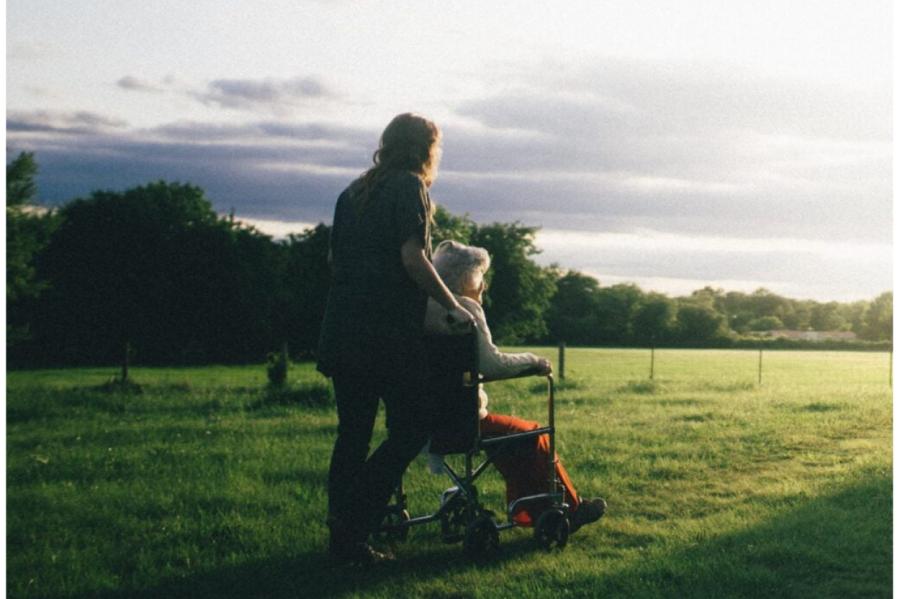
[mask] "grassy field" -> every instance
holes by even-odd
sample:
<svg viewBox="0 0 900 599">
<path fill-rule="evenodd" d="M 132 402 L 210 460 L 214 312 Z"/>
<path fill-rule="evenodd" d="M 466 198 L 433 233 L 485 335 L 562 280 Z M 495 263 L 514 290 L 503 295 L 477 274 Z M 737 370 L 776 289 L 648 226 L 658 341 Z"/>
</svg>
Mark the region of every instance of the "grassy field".
<svg viewBox="0 0 900 599">
<path fill-rule="evenodd" d="M 738 351 L 657 351 L 652 382 L 647 350 L 568 350 L 566 379 L 558 394 L 558 450 L 582 495 L 602 495 L 609 501 L 609 516 L 573 536 L 565 550 L 546 553 L 533 549 L 529 530 L 502 532 L 500 552 L 485 565 L 468 563 L 458 545 L 442 545 L 436 525 L 415 528 L 394 563 L 367 570 L 332 566 L 325 555 L 325 476 L 337 421 L 321 379 L 309 365 L 294 365 L 288 391 L 267 392 L 263 366 L 132 370 L 141 394 L 104 389 L 114 368 L 13 372 L 7 378 L 7 573 L 9 597 L 654 597 L 888 597 L 892 590 L 891 457 L 892 404 L 887 353 L 765 352 L 762 385 L 757 385 L 758 354 Z M 492 410 L 545 421 L 545 389 L 539 378 L 489 384 Z M 433 510 L 448 479 L 430 474 L 419 457 L 406 478 L 414 514 Z M 488 505 L 502 507 L 502 481 L 492 472 L 480 488 Z M 535 350 L 556 361 L 556 350 Z"/>
</svg>

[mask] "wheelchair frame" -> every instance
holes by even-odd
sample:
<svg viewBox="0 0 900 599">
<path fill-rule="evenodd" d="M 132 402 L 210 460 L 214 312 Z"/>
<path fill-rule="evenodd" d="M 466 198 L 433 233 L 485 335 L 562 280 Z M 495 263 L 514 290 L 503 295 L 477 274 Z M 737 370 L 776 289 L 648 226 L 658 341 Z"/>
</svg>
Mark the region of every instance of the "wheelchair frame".
<svg viewBox="0 0 900 599">
<path fill-rule="evenodd" d="M 523 504 L 548 500 L 551 506 L 544 510 L 533 524 L 535 541 L 541 548 L 564 547 L 567 542 L 570 527 L 568 506 L 556 472 L 557 459 L 555 448 L 555 390 L 553 374 L 546 375 L 547 384 L 548 426 L 525 432 L 483 438 L 480 433 L 478 413 L 478 384 L 492 382 L 478 372 L 478 347 L 477 330 L 463 335 L 430 338 L 430 347 L 443 347 L 445 353 L 462 351 L 468 354 L 433 384 L 436 395 L 446 402 L 455 402 L 454 390 L 469 397 L 461 399 L 471 404 L 465 408 L 474 414 L 462 415 L 473 439 L 456 445 L 449 443 L 451 451 L 441 451 L 442 455 L 463 454 L 465 461 L 464 471 L 457 472 L 442 458 L 442 468 L 455 485 L 442 494 L 440 507 L 435 513 L 410 518 L 402 477 L 394 494 L 397 503 L 388 506 L 378 534 L 384 541 L 405 541 L 410 527 L 441 521 L 442 540 L 447 543 L 462 542 L 465 553 L 474 558 L 484 557 L 499 546 L 499 532 L 520 526 L 512 517 Z M 506 506 L 506 522 L 495 520 L 493 513 L 485 508 L 479 500 L 475 482 L 500 453 L 525 439 L 536 438 L 544 434 L 549 435 L 548 476 L 546 492 L 518 498 Z M 481 450 L 486 452 L 485 460 L 475 466 L 476 457 Z M 539 375 L 531 369 L 511 378 Z M 451 389 L 437 389 L 434 384 L 449 383 Z M 428 357 L 439 359 L 432 351 Z M 444 405 L 445 410 L 453 405 Z"/>
</svg>

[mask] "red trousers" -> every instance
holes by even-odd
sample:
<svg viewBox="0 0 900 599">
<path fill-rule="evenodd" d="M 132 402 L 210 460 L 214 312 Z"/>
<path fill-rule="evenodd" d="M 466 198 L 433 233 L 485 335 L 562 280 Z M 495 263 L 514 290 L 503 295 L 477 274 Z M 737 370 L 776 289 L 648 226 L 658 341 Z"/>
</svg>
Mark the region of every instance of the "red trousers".
<svg viewBox="0 0 900 599">
<path fill-rule="evenodd" d="M 506 498 L 508 503 L 520 497 L 547 492 L 550 474 L 548 466 L 549 446 L 549 434 L 543 434 L 536 438 L 527 439 L 516 443 L 511 447 L 498 451 L 493 463 L 506 482 Z M 540 427 L 538 423 L 510 416 L 490 413 L 479 422 L 482 437 L 498 436 L 534 430 Z M 576 491 L 565 469 L 556 457 L 556 473 L 564 489 L 566 502 L 572 511 L 577 508 L 579 501 Z M 518 524 L 527 526 L 532 524 L 546 506 L 542 506 L 535 502 L 528 502 L 513 517 Z"/>
</svg>

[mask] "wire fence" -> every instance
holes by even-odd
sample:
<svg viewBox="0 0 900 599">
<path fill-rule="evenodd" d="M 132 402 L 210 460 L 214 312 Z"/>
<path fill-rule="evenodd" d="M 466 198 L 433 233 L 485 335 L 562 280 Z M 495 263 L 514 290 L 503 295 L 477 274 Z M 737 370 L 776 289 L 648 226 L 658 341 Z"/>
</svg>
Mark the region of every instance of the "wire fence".
<svg viewBox="0 0 900 599">
<path fill-rule="evenodd" d="M 561 344 L 554 353 L 557 378 L 563 380 L 588 375 L 610 382 L 624 382 L 646 380 L 677 382 L 694 382 L 698 381 L 743 383 L 763 386 L 772 385 L 820 385 L 829 384 L 879 386 L 888 390 L 893 384 L 893 352 L 813 351 L 785 350 L 630 348 L 567 348 Z M 542 354 L 551 357 L 545 349 Z"/>
</svg>

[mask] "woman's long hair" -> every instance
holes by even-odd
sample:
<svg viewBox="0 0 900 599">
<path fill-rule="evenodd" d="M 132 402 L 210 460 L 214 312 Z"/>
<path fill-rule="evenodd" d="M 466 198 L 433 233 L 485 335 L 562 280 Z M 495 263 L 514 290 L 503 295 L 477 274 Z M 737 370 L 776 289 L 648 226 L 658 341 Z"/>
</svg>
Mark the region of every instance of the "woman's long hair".
<svg viewBox="0 0 900 599">
<path fill-rule="evenodd" d="M 438 164 L 440 159 L 440 146 L 441 132 L 432 121 L 413 113 L 403 113 L 393 118 L 382 134 L 378 148 L 373 155 L 373 166 L 361 176 L 360 181 L 363 187 L 360 208 L 364 207 L 368 201 L 371 193 L 388 173 L 395 170 L 409 171 L 419 176 L 427 186 L 431 185 L 436 177 Z"/>
</svg>

